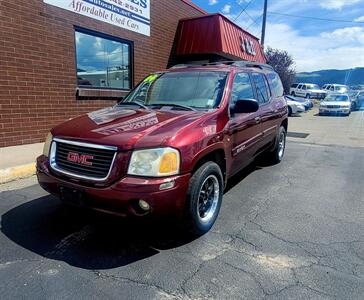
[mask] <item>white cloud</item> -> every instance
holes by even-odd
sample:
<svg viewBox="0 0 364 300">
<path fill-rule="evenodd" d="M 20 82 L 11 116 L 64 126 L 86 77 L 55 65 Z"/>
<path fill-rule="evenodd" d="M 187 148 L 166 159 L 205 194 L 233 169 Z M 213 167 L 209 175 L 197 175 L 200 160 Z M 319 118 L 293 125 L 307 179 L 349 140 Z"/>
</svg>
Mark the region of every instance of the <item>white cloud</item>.
<svg viewBox="0 0 364 300">
<path fill-rule="evenodd" d="M 208 3 L 208 5 L 214 5 L 218 3 L 218 1 L 216 0 L 209 0 Z"/>
<path fill-rule="evenodd" d="M 313 36 L 307 36 L 301 35 L 299 31 L 292 29 L 288 24 L 273 24 L 267 23 L 266 46 L 270 46 L 278 49 L 287 50 L 293 57 L 295 61 L 297 71 L 313 71 L 323 69 L 344 69 L 364 66 L 364 53 L 363 49 L 364 39 L 364 28 L 356 27 L 351 27 L 339 29 L 331 32 L 326 32 Z"/>
<path fill-rule="evenodd" d="M 359 17 L 353 20 L 356 22 L 364 22 L 364 16 L 360 16 L 362 17 Z"/>
<path fill-rule="evenodd" d="M 224 5 L 224 6 L 222 10 L 223 13 L 226 14 L 230 14 L 231 10 L 231 8 L 232 6 L 228 4 Z"/>
<path fill-rule="evenodd" d="M 355 43 L 364 45 L 364 27 L 345 27 L 347 28 L 343 28 L 337 29 L 331 32 L 325 32 L 321 33 L 321 37 L 329 39 L 334 40 L 341 43 L 342 44 Z"/>
<path fill-rule="evenodd" d="M 344 6 L 348 6 L 356 4 L 360 2 L 362 2 L 362 0 L 321 0 L 320 5 L 323 8 L 333 10 L 339 10 L 343 8 Z"/>
</svg>

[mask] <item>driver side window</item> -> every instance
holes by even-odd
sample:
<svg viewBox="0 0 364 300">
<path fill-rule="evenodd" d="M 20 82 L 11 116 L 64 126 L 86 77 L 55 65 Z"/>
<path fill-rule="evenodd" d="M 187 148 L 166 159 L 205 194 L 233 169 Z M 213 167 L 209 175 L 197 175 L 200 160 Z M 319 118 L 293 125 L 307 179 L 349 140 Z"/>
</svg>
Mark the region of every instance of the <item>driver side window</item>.
<svg viewBox="0 0 364 300">
<path fill-rule="evenodd" d="M 253 99 L 255 98 L 251 82 L 250 77 L 248 73 L 239 73 L 235 75 L 230 101 L 230 106 L 232 109 L 235 105 L 236 101 L 240 100 L 249 99 Z"/>
</svg>

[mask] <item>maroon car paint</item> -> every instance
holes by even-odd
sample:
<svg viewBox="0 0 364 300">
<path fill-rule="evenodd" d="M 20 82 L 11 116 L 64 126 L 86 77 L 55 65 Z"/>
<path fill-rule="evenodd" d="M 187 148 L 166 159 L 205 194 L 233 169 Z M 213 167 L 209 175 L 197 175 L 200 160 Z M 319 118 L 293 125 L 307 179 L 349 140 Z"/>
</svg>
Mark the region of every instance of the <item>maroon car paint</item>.
<svg viewBox="0 0 364 300">
<path fill-rule="evenodd" d="M 66 122 L 54 128 L 51 132 L 54 137 L 109 146 L 116 146 L 119 151 L 110 175 L 106 182 L 96 183 L 68 178 L 50 169 L 48 157 L 42 156 L 37 160 L 37 172 L 40 185 L 51 193 L 58 194 L 59 185 L 64 185 L 82 190 L 97 204 L 88 205 L 92 208 L 119 214 L 137 214 L 131 210 L 130 202 L 134 199 L 141 199 L 150 201 L 153 213 L 179 213 L 183 208 L 190 176 L 199 160 L 214 151 L 218 150 L 224 153 L 226 165 L 226 172 L 225 181 L 250 163 L 257 154 L 273 145 L 280 126 L 287 118 L 287 110 L 286 103 L 283 97 L 273 99 L 268 103 L 260 107 L 256 113 L 244 114 L 231 118 L 229 110 L 229 100 L 234 76 L 237 71 L 241 72 L 264 71 L 250 68 L 235 68 L 222 66 L 201 67 L 201 70 L 218 71 L 225 71 L 229 73 L 223 97 L 218 108 L 210 111 L 170 111 L 135 109 L 133 113 L 123 114 L 119 118 L 116 112 L 107 124 L 101 121 L 96 122 L 87 115 L 81 116 Z M 176 148 L 180 152 L 181 158 L 180 176 L 154 179 L 133 177 L 126 174 L 132 150 L 137 149 L 161 147 L 162 146 Z M 172 189 L 160 191 L 159 184 L 175 180 L 175 185 Z M 115 206 L 123 208 L 118 212 L 111 208 Z M 178 69 L 177 72 L 190 71 L 192 69 Z M 108 208 L 101 209 L 103 201 Z"/>
</svg>

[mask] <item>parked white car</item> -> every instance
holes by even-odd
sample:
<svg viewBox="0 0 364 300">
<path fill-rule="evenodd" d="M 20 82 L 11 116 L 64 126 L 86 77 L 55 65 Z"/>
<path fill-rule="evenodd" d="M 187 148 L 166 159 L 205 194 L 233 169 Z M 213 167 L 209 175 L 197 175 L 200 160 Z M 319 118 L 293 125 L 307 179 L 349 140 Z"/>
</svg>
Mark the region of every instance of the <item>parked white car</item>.
<svg viewBox="0 0 364 300">
<path fill-rule="evenodd" d="M 328 94 L 347 94 L 349 91 L 349 87 L 345 85 L 335 84 L 326 84 L 321 88 Z"/>
<path fill-rule="evenodd" d="M 295 114 L 305 112 L 305 110 L 306 110 L 304 105 L 296 101 L 293 101 L 286 97 L 285 98 L 287 103 L 288 109 L 288 115 L 291 116 Z"/>
<path fill-rule="evenodd" d="M 348 95 L 346 94 L 330 94 L 320 103 L 319 110 L 319 115 L 330 114 L 343 114 L 347 116 L 349 116 L 351 112 L 351 101 Z"/>
<path fill-rule="evenodd" d="M 295 96 L 308 98 L 306 99 L 324 99 L 326 96 L 326 91 L 320 89 L 320 88 L 317 84 L 301 83 L 291 85 L 290 91 L 290 95 Z"/>
</svg>

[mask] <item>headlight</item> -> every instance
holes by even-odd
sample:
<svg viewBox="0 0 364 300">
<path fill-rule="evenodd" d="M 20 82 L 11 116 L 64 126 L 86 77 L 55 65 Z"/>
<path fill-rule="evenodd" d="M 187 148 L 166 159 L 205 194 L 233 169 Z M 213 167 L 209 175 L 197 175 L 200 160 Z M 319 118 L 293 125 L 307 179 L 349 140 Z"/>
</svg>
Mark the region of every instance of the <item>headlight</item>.
<svg viewBox="0 0 364 300">
<path fill-rule="evenodd" d="M 150 177 L 161 177 L 166 176 L 175 175 L 179 173 L 180 163 L 180 156 L 179 152 L 175 149 L 171 148 L 158 148 L 156 149 L 137 150 L 133 152 L 129 165 L 128 172 L 129 175 L 143 176 Z"/>
<path fill-rule="evenodd" d="M 51 143 L 52 143 L 53 137 L 51 133 L 48 133 L 47 138 L 46 136 L 46 140 L 44 144 L 43 151 L 43 155 L 47 156 L 48 157 L 49 155 Z"/>
</svg>

